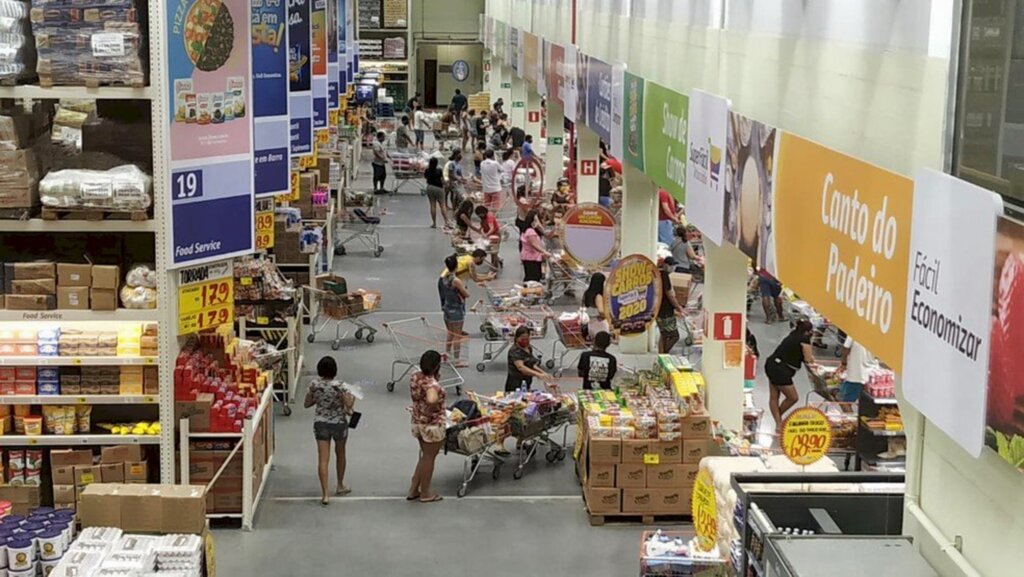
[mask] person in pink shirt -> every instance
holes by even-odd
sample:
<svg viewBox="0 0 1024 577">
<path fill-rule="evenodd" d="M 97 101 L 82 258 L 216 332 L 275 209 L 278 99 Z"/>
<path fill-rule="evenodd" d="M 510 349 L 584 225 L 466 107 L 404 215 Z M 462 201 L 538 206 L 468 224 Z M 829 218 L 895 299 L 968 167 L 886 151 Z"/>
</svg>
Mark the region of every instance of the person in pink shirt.
<svg viewBox="0 0 1024 577">
<path fill-rule="evenodd" d="M 534 281 L 539 282 L 543 279 L 543 262 L 552 256 L 544 247 L 541 235 L 541 224 L 536 210 L 530 210 L 525 219 L 525 228 L 520 236 L 521 243 L 520 256 L 524 271 L 524 282 Z"/>
</svg>

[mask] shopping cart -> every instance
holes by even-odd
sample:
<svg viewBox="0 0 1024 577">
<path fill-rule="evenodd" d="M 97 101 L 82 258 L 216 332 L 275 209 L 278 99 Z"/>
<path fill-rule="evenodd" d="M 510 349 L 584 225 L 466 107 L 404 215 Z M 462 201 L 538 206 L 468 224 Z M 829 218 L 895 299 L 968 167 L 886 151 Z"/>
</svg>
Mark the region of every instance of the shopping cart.
<svg viewBox="0 0 1024 577">
<path fill-rule="evenodd" d="M 583 333 L 583 327 L 577 316 L 575 321 L 559 319 L 553 321 L 558 339 L 553 343 L 551 357 L 546 361 L 546 366 L 549 370 L 553 370 L 553 377 L 562 378 L 566 366 L 570 366 L 578 360 L 583 351 L 587 349 L 589 345 Z M 564 360 L 570 355 L 574 355 L 573 359 L 567 365 Z"/>
<path fill-rule="evenodd" d="M 812 344 L 813 348 L 826 349 L 830 348 L 826 341 L 833 341 L 832 351 L 837 358 L 841 356 L 845 339 L 845 335 L 825 317 L 817 312 L 808 302 L 800 300 L 794 300 L 789 303 L 791 318 L 790 323 L 792 327 L 796 320 L 801 318 L 809 320 L 813 325 Z"/>
<path fill-rule="evenodd" d="M 563 297 L 575 297 L 577 291 L 581 292 L 587 289 L 587 282 L 590 273 L 584 268 L 569 262 L 563 258 L 556 258 L 548 260 L 547 282 L 551 303 Z"/>
<path fill-rule="evenodd" d="M 838 373 L 839 363 L 819 360 L 814 366 L 805 366 L 808 378 L 812 386 L 811 390 L 807 393 L 805 400 L 805 404 L 810 404 L 811 395 L 816 395 L 827 401 L 837 401 L 837 397 L 841 380 Z"/>
<path fill-rule="evenodd" d="M 508 435 L 508 424 L 509 412 L 500 410 L 487 408 L 474 393 L 469 393 L 469 398 L 456 404 L 456 408 L 465 403 L 473 403 L 482 415 L 467 421 L 451 425 L 446 429 L 445 454 L 451 453 L 465 457 L 463 469 L 463 480 L 456 494 L 460 498 L 465 496 L 469 485 L 476 476 L 482 465 L 488 463 L 492 465 L 491 474 L 493 480 L 498 480 L 507 455 L 503 450 L 503 444 Z"/>
<path fill-rule="evenodd" d="M 517 439 L 519 463 L 512 477 L 517 480 L 522 478 L 525 467 L 530 463 L 541 447 L 546 447 L 545 458 L 549 463 L 564 460 L 567 454 L 568 426 L 574 419 L 575 409 L 570 406 L 564 406 L 557 400 L 550 403 L 538 403 L 536 414 L 531 415 L 524 411 L 517 411 L 509 421 L 511 435 Z M 560 433 L 562 440 L 556 440 Z"/>
<path fill-rule="evenodd" d="M 290 416 L 292 412 L 288 397 L 288 381 L 286 355 L 293 353 L 295 348 L 276 349 L 273 344 L 264 341 L 259 351 L 253 357 L 261 370 L 270 372 L 272 380 L 268 385 L 273 387 L 273 400 L 281 405 L 282 411 L 285 416 Z"/>
<path fill-rule="evenodd" d="M 424 158 L 417 152 L 394 151 L 389 153 L 391 168 L 391 176 L 394 180 L 394 186 L 391 190 L 391 194 L 398 194 L 404 186 L 414 181 L 418 181 L 424 179 L 423 174 L 426 163 Z M 417 191 L 421 194 L 425 194 L 425 187 Z"/>
<path fill-rule="evenodd" d="M 365 247 L 372 251 L 375 257 L 379 257 L 384 250 L 380 240 L 380 235 L 377 230 L 382 218 L 370 214 L 362 208 L 355 208 L 351 210 L 344 210 L 336 225 L 335 236 L 335 247 L 336 251 L 352 242 L 359 242 Z"/>
<path fill-rule="evenodd" d="M 381 293 L 377 291 L 363 291 L 354 293 L 338 294 L 304 285 L 310 299 L 303 301 L 313 303 L 312 309 L 316 311 L 310 322 L 310 332 L 306 339 L 310 343 L 315 342 L 317 334 L 323 331 L 328 325 L 334 323 L 335 335 L 330 348 L 336 351 L 341 347 L 341 340 L 347 336 L 347 332 L 342 331 L 342 323 L 347 322 L 357 327 L 354 336 L 358 341 L 364 337 L 367 343 L 373 343 L 378 330 L 364 321 L 362 317 L 371 314 L 377 310 L 381 303 Z M 308 308 L 305 314 L 311 314 Z"/>
<path fill-rule="evenodd" d="M 391 367 L 391 379 L 386 385 L 388 392 L 393 392 L 398 381 L 403 379 L 411 372 L 418 367 L 422 354 L 428 350 L 435 350 L 442 355 L 441 377 L 437 380 L 443 388 L 454 388 L 458 396 L 462 394 L 463 377 L 445 351 L 447 329 L 431 325 L 425 317 L 416 317 L 382 324 L 391 338 L 394 358 Z M 396 371 L 398 366 L 404 366 L 402 373 L 396 377 Z"/>
<path fill-rule="evenodd" d="M 499 357 L 506 350 L 512 345 L 515 333 L 520 326 L 529 326 L 532 339 L 541 339 L 546 338 L 550 311 L 545 309 L 537 311 L 521 310 L 501 312 L 493 312 L 487 315 L 481 326 L 481 331 L 484 337 L 482 361 L 476 364 L 476 369 L 480 372 L 484 372 L 489 364 Z M 536 347 L 532 347 L 533 355 L 538 359 L 543 358 L 543 353 Z"/>
<path fill-rule="evenodd" d="M 540 307 L 545 304 L 549 296 L 544 286 L 533 281 L 524 283 L 492 280 L 485 283 L 479 283 L 486 295 L 471 309 L 485 316 L 490 313 L 511 311 L 526 308 Z M 481 325 L 481 332 L 485 329 Z"/>
</svg>

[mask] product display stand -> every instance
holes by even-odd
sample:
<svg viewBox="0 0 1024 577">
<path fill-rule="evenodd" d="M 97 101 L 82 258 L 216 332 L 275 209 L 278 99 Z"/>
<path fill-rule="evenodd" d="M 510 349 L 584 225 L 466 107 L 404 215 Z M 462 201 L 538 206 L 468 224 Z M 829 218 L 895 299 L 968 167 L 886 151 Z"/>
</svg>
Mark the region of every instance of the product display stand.
<svg viewBox="0 0 1024 577">
<path fill-rule="evenodd" d="M 307 268 L 310 287 L 314 285 L 316 277 L 320 274 L 328 273 L 333 270 L 334 252 L 333 248 L 334 236 L 334 224 L 336 217 L 336 199 L 332 198 L 329 202 L 326 219 L 320 220 L 306 219 L 302 221 L 304 225 L 314 225 L 323 230 L 322 243 L 316 252 L 308 254 L 308 263 L 296 263 L 274 262 L 278 267 L 284 270 L 293 270 Z M 310 301 L 300 311 L 300 321 L 306 323 L 317 316 L 317 303 Z"/>
<path fill-rule="evenodd" d="M 898 409 L 897 398 L 874 398 L 865 388 L 861 394 L 858 406 L 858 425 L 856 441 L 857 447 L 856 453 L 858 470 L 899 473 L 904 473 L 906 464 L 905 443 L 892 443 L 891 440 L 904 440 L 906 435 L 904 430 L 885 430 L 869 427 L 866 422 L 877 417 L 883 408 Z M 886 458 L 892 449 L 894 444 L 903 446 L 903 453 Z"/>
<path fill-rule="evenodd" d="M 264 392 L 254 418 L 244 420 L 242 433 L 212 433 L 190 432 L 190 419 L 180 419 L 179 424 L 180 454 L 180 475 L 182 484 L 191 484 L 190 443 L 196 441 L 229 441 L 235 445 L 224 457 L 223 461 L 206 486 L 216 494 L 215 486 L 241 449 L 242 455 L 242 471 L 241 484 L 242 500 L 240 512 L 211 512 L 206 516 L 211 519 L 224 518 L 241 519 L 243 529 L 252 530 L 254 517 L 264 490 L 267 478 L 272 468 L 274 452 L 274 435 L 273 388 L 268 386 Z"/>
<path fill-rule="evenodd" d="M 304 359 L 304 341 L 301 337 L 300 330 L 301 326 L 298 315 L 288 318 L 284 326 L 251 324 L 243 317 L 238 318 L 238 333 L 241 338 L 246 338 L 250 335 L 257 335 L 271 343 L 279 350 L 285 350 L 285 356 L 287 371 L 284 388 L 275 388 L 274 395 L 276 400 L 280 402 L 285 416 L 290 416 L 292 410 L 290 406 L 294 401 Z M 301 311 L 303 306 L 301 290 L 297 295 L 297 311 Z M 281 338 L 274 338 L 282 334 Z"/>
</svg>

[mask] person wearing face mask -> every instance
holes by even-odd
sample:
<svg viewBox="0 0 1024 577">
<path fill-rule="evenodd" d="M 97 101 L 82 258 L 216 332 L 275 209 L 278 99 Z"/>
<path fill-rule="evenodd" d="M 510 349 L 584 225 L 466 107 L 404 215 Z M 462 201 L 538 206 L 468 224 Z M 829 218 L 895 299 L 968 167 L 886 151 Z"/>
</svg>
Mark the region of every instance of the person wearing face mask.
<svg viewBox="0 0 1024 577">
<path fill-rule="evenodd" d="M 513 392 L 523 387 L 530 390 L 534 378 L 539 378 L 549 383 L 552 377 L 540 368 L 541 360 L 534 355 L 532 346 L 530 328 L 521 325 L 514 334 L 514 341 L 507 354 L 508 373 L 505 385 L 505 392 Z"/>
</svg>

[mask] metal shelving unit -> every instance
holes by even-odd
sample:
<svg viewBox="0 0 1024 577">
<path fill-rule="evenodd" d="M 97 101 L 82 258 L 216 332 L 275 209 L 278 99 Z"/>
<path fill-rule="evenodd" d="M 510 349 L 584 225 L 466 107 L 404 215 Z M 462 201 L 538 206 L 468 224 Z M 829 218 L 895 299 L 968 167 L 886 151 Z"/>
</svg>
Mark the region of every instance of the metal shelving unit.
<svg viewBox="0 0 1024 577">
<path fill-rule="evenodd" d="M 26 356 L 22 357 L 11 356 L 9 357 L 0 357 L 0 366 L 22 366 L 26 367 L 45 366 L 119 366 L 142 365 L 157 365 L 159 357 L 65 357 Z"/>
<path fill-rule="evenodd" d="M 7 405 L 127 405 L 157 404 L 159 401 L 156 395 L 9 395 L 4 397 L 3 403 Z"/>
<path fill-rule="evenodd" d="M 72 322 L 108 322 L 112 321 L 125 322 L 159 322 L 161 319 L 159 310 L 143 310 L 121 309 L 113 311 L 65 310 L 40 311 L 0 310 L 0 322 L 47 322 L 51 323 Z"/>
<path fill-rule="evenodd" d="M 9 435 L 0 436 L 0 447 L 29 447 L 33 446 L 48 447 L 116 445 L 123 444 L 156 445 L 161 443 L 161 437 L 153 435 L 124 435 L 102 434 L 83 434 L 81 435 L 41 435 L 37 436 Z"/>
</svg>

